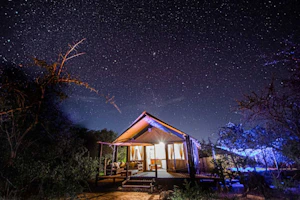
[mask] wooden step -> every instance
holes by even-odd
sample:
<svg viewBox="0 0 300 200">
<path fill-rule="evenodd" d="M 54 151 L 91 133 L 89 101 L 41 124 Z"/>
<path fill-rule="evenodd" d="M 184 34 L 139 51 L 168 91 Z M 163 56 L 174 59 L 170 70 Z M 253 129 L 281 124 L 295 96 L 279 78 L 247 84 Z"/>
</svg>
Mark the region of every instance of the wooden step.
<svg viewBox="0 0 300 200">
<path fill-rule="evenodd" d="M 150 180 L 136 180 L 132 179 L 134 180 L 131 179 L 126 181 L 129 182 L 135 182 L 146 183 L 150 183 L 154 181 Z"/>
<path fill-rule="evenodd" d="M 149 192 L 147 193 L 151 192 L 150 193 L 152 192 L 150 187 L 150 189 L 148 188 L 124 188 L 124 187 L 120 190 L 123 191 L 127 191 L 134 192 L 132 191 L 139 192 Z"/>
<path fill-rule="evenodd" d="M 149 185 L 124 185 L 121 187 L 128 188 L 151 188 L 151 186 Z"/>
<path fill-rule="evenodd" d="M 128 185 L 126 186 L 137 185 L 142 185 L 140 186 L 149 185 L 151 184 L 146 184 L 132 183 L 131 184 L 129 183 L 125 185 Z"/>
<path fill-rule="evenodd" d="M 154 187 L 155 179 L 131 179 L 131 177 L 130 177 L 122 182 L 122 187 L 124 190 L 133 191 L 143 191 L 150 190 L 151 194 L 153 191 Z"/>
</svg>

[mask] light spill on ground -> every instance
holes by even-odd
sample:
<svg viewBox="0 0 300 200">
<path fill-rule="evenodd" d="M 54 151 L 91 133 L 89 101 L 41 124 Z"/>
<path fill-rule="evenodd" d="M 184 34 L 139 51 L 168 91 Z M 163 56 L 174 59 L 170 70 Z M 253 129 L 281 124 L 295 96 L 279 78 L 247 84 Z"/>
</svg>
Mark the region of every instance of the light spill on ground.
<svg viewBox="0 0 300 200">
<path fill-rule="evenodd" d="M 116 191 L 112 192 L 108 192 L 92 193 L 85 193 L 80 195 L 78 199 L 84 200 L 88 199 L 89 200 L 99 200 L 97 199 L 106 200 L 155 200 L 159 200 L 159 194 L 149 194 L 145 192 L 129 192 Z M 247 197 L 241 197 L 241 194 L 233 195 L 235 194 L 221 194 L 220 197 L 222 200 L 224 196 L 224 199 L 230 199 L 231 197 L 233 200 L 235 195 L 239 200 L 262 200 L 266 199 L 260 196 L 252 195 L 247 195 Z"/>
<path fill-rule="evenodd" d="M 99 199 L 104 200 L 111 200 L 115 199 L 120 200 L 157 200 L 159 199 L 159 195 L 157 194 L 149 194 L 145 192 L 128 192 L 116 191 L 114 192 L 109 192 L 91 193 L 85 193 L 80 195 L 79 198 L 80 199 L 88 199 L 95 200 Z"/>
</svg>

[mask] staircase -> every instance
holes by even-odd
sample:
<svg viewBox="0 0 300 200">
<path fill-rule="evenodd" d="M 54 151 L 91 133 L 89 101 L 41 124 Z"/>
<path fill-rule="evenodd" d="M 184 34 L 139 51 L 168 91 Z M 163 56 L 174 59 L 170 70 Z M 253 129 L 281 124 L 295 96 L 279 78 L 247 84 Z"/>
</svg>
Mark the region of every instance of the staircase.
<svg viewBox="0 0 300 200">
<path fill-rule="evenodd" d="M 122 190 L 131 191 L 147 191 L 151 193 L 152 193 L 154 189 L 155 180 L 154 178 L 150 178 L 142 177 L 144 178 L 134 177 L 128 177 L 128 179 L 122 182 Z"/>
</svg>

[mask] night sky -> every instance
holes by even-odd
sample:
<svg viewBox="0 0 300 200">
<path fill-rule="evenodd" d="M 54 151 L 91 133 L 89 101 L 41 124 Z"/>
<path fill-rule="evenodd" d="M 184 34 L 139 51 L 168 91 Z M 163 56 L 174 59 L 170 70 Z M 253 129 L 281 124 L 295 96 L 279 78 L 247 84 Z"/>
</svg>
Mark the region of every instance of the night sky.
<svg viewBox="0 0 300 200">
<path fill-rule="evenodd" d="M 0 58 L 2 63 L 13 63 L 17 65 L 30 66 L 32 56 L 52 63 L 56 61 L 59 53 L 67 51 L 68 45 L 86 38 L 78 50 L 87 54 L 73 59 L 67 63 L 68 70 L 78 78 L 86 82 L 103 93 L 115 96 L 115 101 L 122 113 L 109 104 L 106 104 L 104 99 L 84 88 L 70 85 L 68 93 L 70 98 L 62 104 L 62 108 L 74 122 L 90 129 L 99 130 L 105 128 L 121 133 L 145 110 L 151 114 L 198 139 L 210 137 L 214 138 L 219 128 L 229 122 L 241 123 L 241 116 L 235 112 L 236 104 L 234 99 L 241 99 L 243 95 L 264 88 L 270 81 L 273 74 L 279 80 L 286 75 L 286 66 L 264 64 L 272 60 L 272 55 L 282 49 L 281 43 L 288 38 L 299 43 L 300 17 L 300 2 L 296 0 L 292 1 L 264 1 L 260 0 L 242 1 L 151 1 L 130 1 L 56 0 L 35 0 L 11 1 L 1 0 L 1 43 Z"/>
</svg>

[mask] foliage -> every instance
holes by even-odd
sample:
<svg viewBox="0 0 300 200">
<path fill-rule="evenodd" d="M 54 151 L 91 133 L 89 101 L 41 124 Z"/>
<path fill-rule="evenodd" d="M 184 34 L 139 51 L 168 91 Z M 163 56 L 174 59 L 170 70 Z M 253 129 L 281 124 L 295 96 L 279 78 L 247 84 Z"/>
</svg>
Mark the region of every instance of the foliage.
<svg viewBox="0 0 300 200">
<path fill-rule="evenodd" d="M 293 160 L 295 163 L 300 164 L 300 159 L 299 155 L 300 147 L 300 82 L 300 45 L 294 44 L 288 41 L 284 42 L 284 50 L 276 54 L 273 62 L 270 62 L 274 65 L 278 65 L 287 66 L 291 76 L 286 80 L 281 81 L 281 87 L 277 86 L 274 79 L 265 90 L 260 93 L 253 92 L 245 97 L 243 100 L 238 101 L 238 108 L 246 117 L 247 121 L 253 123 L 257 124 L 265 130 L 262 140 L 267 144 L 271 145 L 279 151 L 280 151 L 287 157 Z"/>
<path fill-rule="evenodd" d="M 86 156 L 87 150 L 83 147 L 79 150 L 74 150 L 67 154 L 70 156 L 64 155 L 63 159 L 57 160 L 52 160 L 48 163 L 44 164 L 40 170 L 41 177 L 40 178 L 39 192 L 38 197 L 63 197 L 66 195 L 75 197 L 74 196 L 82 191 L 89 186 L 88 185 L 87 180 L 93 178 L 94 178 L 96 170 L 97 164 L 97 160 L 91 158 Z"/>
<path fill-rule="evenodd" d="M 237 154 L 230 152 L 232 151 L 225 150 L 221 148 L 217 145 L 210 142 L 208 143 L 202 140 L 201 145 L 201 151 L 203 151 L 205 156 L 206 155 L 212 156 L 212 160 L 210 162 L 212 163 L 213 167 L 212 173 L 218 175 L 216 176 L 220 177 L 222 183 L 225 191 L 228 191 L 227 185 L 225 182 L 226 179 L 229 179 L 229 183 L 231 187 L 231 182 L 238 174 L 240 168 L 245 168 L 247 164 L 250 164 L 250 159 L 247 157 L 238 156 Z M 238 171 L 234 171 L 230 169 L 235 167 Z"/>
<path fill-rule="evenodd" d="M 266 198 L 268 198 L 270 194 L 268 193 L 270 192 L 269 189 L 270 189 L 268 184 L 266 181 L 265 177 L 257 172 L 253 171 L 255 172 L 251 172 L 241 173 L 240 182 L 244 187 L 244 192 L 242 196 L 245 197 L 246 197 L 248 193 L 255 190 L 261 194 Z"/>
<path fill-rule="evenodd" d="M 114 141 L 117 137 L 117 133 L 111 130 L 104 129 L 99 131 L 93 130 L 88 130 L 84 128 L 80 127 L 75 127 L 71 129 L 81 138 L 85 141 L 84 146 L 88 148 L 91 157 L 96 158 L 94 157 L 98 157 L 99 149 L 99 145 L 96 143 L 99 141 L 110 143 Z M 102 158 L 105 159 L 112 159 L 112 156 L 113 150 L 112 146 L 107 145 L 103 145 L 102 152 Z M 126 148 L 120 147 L 118 149 L 118 160 L 120 161 L 124 161 L 126 156 Z"/>
<path fill-rule="evenodd" d="M 40 67 L 36 73 L 34 79 L 26 74 L 23 68 L 12 66 L 1 66 L 0 71 L 0 148 L 1 152 L 0 157 L 0 196 L 4 198 L 9 198 L 13 199 L 34 197 L 39 198 L 54 198 L 68 196 L 73 196 L 87 187 L 87 180 L 93 176 L 96 171 L 98 161 L 89 157 L 89 153 L 85 146 L 84 138 L 80 138 L 74 130 L 71 123 L 59 108 L 59 103 L 67 97 L 64 92 L 68 83 L 74 83 L 87 88 L 106 98 L 106 101 L 116 106 L 112 97 L 99 94 L 98 91 L 91 87 L 86 83 L 74 78 L 66 70 L 65 63 L 70 59 L 83 54 L 84 53 L 77 53 L 76 49 L 83 40 L 70 47 L 66 54 L 60 54 L 58 62 L 49 65 L 44 61 L 34 58 L 35 65 Z"/>
<path fill-rule="evenodd" d="M 12 71 L 10 67 L 4 67 L 2 71 L 0 96 L 2 101 L 0 111 L 2 134 L 9 144 L 10 152 L 10 156 L 8 162 L 9 165 L 13 165 L 14 159 L 15 159 L 20 148 L 24 145 L 24 141 L 28 134 L 38 125 L 42 126 L 49 121 L 49 116 L 55 119 L 55 113 L 58 109 L 56 104 L 59 99 L 64 99 L 66 96 L 61 88 L 67 83 L 74 83 L 78 85 L 82 85 L 93 91 L 98 92 L 86 83 L 72 77 L 65 69 L 65 64 L 67 60 L 82 54 L 76 52 L 76 48 L 83 40 L 74 45 L 67 51 L 65 55 L 60 55 L 58 62 L 51 65 L 49 65 L 44 61 L 34 58 L 35 65 L 42 68 L 39 76 L 35 77 L 33 81 L 26 77 L 25 73 L 15 67 Z M 54 114 L 50 112 L 54 110 Z"/>
<path fill-rule="evenodd" d="M 112 142 L 117 138 L 117 133 L 114 132 L 110 130 L 104 129 L 103 130 L 94 132 L 97 141 Z M 103 147 L 102 154 L 104 158 L 108 158 L 111 159 L 112 157 L 113 148 L 112 147 L 107 145 L 103 145 Z M 98 151 L 98 148 L 97 149 Z"/>
<path fill-rule="evenodd" d="M 229 148 L 242 149 L 242 150 L 249 149 L 259 149 L 263 147 L 265 148 L 268 147 L 272 147 L 272 140 L 267 140 L 270 139 L 270 134 L 272 133 L 267 132 L 263 127 L 257 126 L 252 129 L 248 130 L 244 130 L 242 124 L 236 125 L 232 123 L 228 123 L 226 127 L 222 127 L 219 132 L 219 137 L 218 141 L 220 145 L 223 145 Z"/>
<path fill-rule="evenodd" d="M 192 187 L 191 182 L 189 182 L 186 180 L 184 180 L 184 189 L 180 189 L 179 187 L 175 186 L 174 187 L 174 192 L 172 196 L 171 197 L 172 200 L 183 200 L 181 199 L 190 200 L 204 200 L 217 199 L 217 195 L 213 193 L 208 191 L 204 191 L 200 186 L 196 184 L 193 186 Z"/>
<path fill-rule="evenodd" d="M 127 147 L 125 146 L 119 146 L 118 149 L 118 161 L 126 162 L 127 151 Z"/>
<path fill-rule="evenodd" d="M 245 95 L 244 99 L 238 101 L 238 110 L 244 115 L 247 127 L 255 127 L 247 130 L 241 124 L 237 125 L 229 122 L 227 126 L 220 129 L 219 133 L 218 146 L 226 147 L 225 151 L 228 151 L 228 155 L 240 154 L 240 159 L 232 157 L 232 161 L 236 166 L 236 168 L 253 165 L 255 169 L 256 164 L 264 164 L 266 169 L 270 166 L 278 165 L 278 162 L 289 164 L 293 163 L 300 164 L 300 159 L 299 155 L 300 147 L 300 71 L 300 57 L 299 45 L 286 42 L 284 50 L 276 54 L 273 62 L 267 64 L 287 66 L 290 73 L 289 79 L 281 80 L 279 86 L 274 77 L 270 84 L 264 90 L 259 93 L 255 92 Z M 246 173 L 238 172 L 241 181 L 248 190 L 243 194 L 246 195 L 252 188 L 258 188 L 265 195 L 267 195 L 268 189 L 267 184 L 263 176 L 255 172 L 250 172 Z M 282 184 L 282 181 L 276 177 L 273 179 L 273 183 L 278 189 L 291 186 L 289 180 L 286 184 Z M 223 169 L 223 164 L 226 164 L 226 160 L 220 161 L 216 160 L 216 165 Z M 257 163 L 250 158 L 255 156 Z M 221 176 L 224 176 L 224 172 L 221 169 Z M 264 174 L 267 175 L 266 171 Z"/>
<path fill-rule="evenodd" d="M 272 175 L 273 180 L 272 184 L 276 187 L 275 188 L 282 192 L 285 192 L 287 189 L 295 186 L 295 180 L 293 178 L 289 179 L 285 179 L 283 180 L 273 174 Z"/>
<path fill-rule="evenodd" d="M 275 135 L 274 133 L 270 133 L 264 128 L 257 126 L 249 130 L 244 130 L 243 125 L 236 125 L 232 123 L 228 123 L 226 127 L 221 128 L 219 135 L 218 144 L 223 147 L 226 147 L 231 154 L 238 154 L 242 155 L 236 158 L 236 167 L 245 167 L 246 165 L 254 167 L 258 164 L 266 167 L 272 167 L 276 165 L 274 158 L 279 162 L 289 162 L 289 159 L 282 155 L 281 151 L 274 151 L 278 149 L 278 142 L 271 139 L 272 137 L 269 135 Z M 255 154 L 256 161 L 253 159 Z"/>
<path fill-rule="evenodd" d="M 201 149 L 199 149 L 199 156 L 200 158 L 204 157 L 208 157 L 212 156 L 212 149 L 214 145 L 211 142 L 211 141 L 208 142 L 203 139 L 202 140 L 200 143 L 201 145 Z"/>
<path fill-rule="evenodd" d="M 43 151 L 43 155 L 36 154 L 36 156 L 24 155 L 20 155 L 16 158 L 14 166 L 6 167 L 1 169 L 7 181 L 5 190 L 1 186 L 1 196 L 18 198 L 28 196 L 39 198 L 62 197 L 66 195 L 73 196 L 87 188 L 87 180 L 94 177 L 98 161 L 86 156 L 87 149 L 80 145 L 76 145 L 77 140 L 70 138 L 60 137 L 60 141 L 55 141 L 58 143 L 47 146 L 47 148 L 51 148 L 51 150 L 45 151 L 40 146 L 39 149 Z M 5 194 L 4 195 L 4 191 L 9 193 Z M 7 185 L 8 182 L 12 185 Z"/>
<path fill-rule="evenodd" d="M 227 192 L 228 192 L 230 188 L 228 188 L 226 183 L 226 179 L 229 179 L 230 183 L 229 187 L 231 187 L 231 183 L 232 179 L 233 179 L 237 176 L 237 172 L 233 171 L 232 172 L 229 168 L 232 166 L 233 163 L 231 159 L 230 159 L 228 155 L 222 155 L 224 156 L 220 156 L 219 158 L 212 161 L 213 162 L 215 167 L 214 171 L 220 178 L 221 183 L 222 181 L 224 191 Z"/>
</svg>

